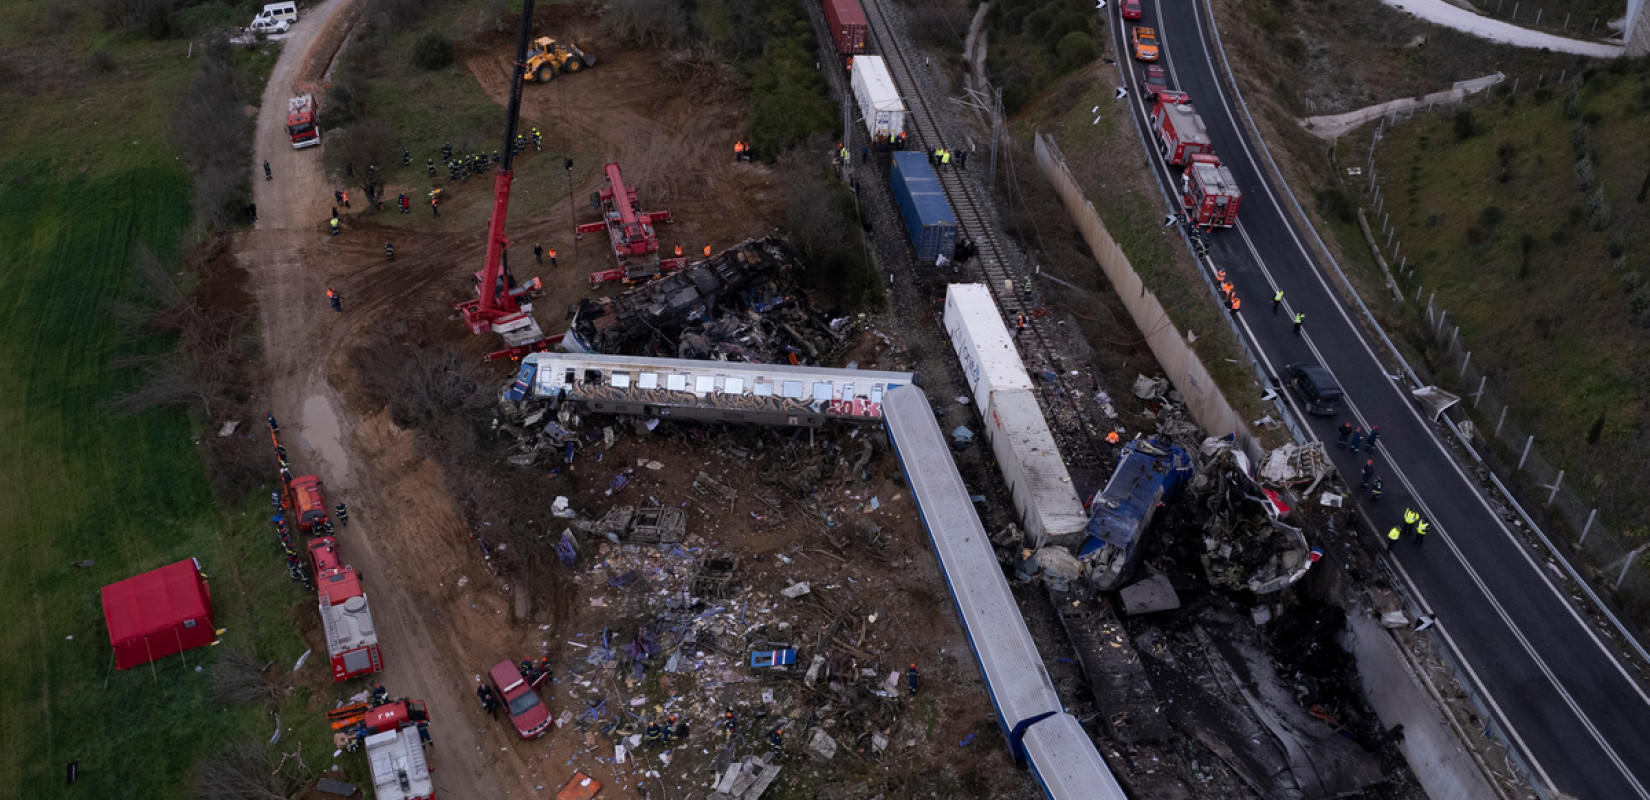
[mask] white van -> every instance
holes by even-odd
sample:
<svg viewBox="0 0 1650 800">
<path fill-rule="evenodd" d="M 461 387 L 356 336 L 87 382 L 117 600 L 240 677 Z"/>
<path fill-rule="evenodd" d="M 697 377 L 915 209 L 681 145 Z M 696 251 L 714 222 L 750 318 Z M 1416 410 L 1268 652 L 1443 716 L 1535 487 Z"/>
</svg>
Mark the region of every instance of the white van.
<svg viewBox="0 0 1650 800">
<path fill-rule="evenodd" d="M 292 0 L 287 1 L 268 4 L 264 6 L 263 10 L 254 18 L 248 29 L 253 32 L 270 33 L 285 33 L 298 18 L 296 3 Z"/>
</svg>

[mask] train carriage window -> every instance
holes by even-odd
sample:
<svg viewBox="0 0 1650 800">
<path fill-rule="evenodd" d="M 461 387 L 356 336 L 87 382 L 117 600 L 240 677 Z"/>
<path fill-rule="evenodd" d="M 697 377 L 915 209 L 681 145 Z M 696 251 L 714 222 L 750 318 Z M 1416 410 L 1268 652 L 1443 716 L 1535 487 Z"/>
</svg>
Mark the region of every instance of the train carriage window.
<svg viewBox="0 0 1650 800">
<path fill-rule="evenodd" d="M 842 385 L 840 393 L 840 398 L 844 401 L 849 401 L 853 399 L 854 385 L 851 383 L 847 383 Z"/>
<path fill-rule="evenodd" d="M 631 383 L 631 379 L 628 372 L 614 372 L 611 376 L 610 385 L 615 388 L 625 389 L 630 387 Z"/>
<path fill-rule="evenodd" d="M 789 380 L 784 382 L 783 389 L 783 396 L 792 399 L 802 399 L 803 395 L 803 383 L 800 381 L 791 381 Z"/>
<path fill-rule="evenodd" d="M 638 388 L 651 390 L 652 389 L 657 389 L 658 385 L 658 375 L 655 373 L 642 373 L 639 377 L 638 384 Z"/>
<path fill-rule="evenodd" d="M 576 381 L 576 370 L 573 368 L 567 368 L 565 371 L 563 384 L 568 385 L 573 385 Z"/>
<path fill-rule="evenodd" d="M 752 392 L 755 396 L 762 397 L 768 397 L 773 395 L 773 385 L 769 382 L 761 380 L 757 380 L 753 385 Z"/>
<path fill-rule="evenodd" d="M 687 376 L 682 374 L 672 374 L 667 376 L 667 389 L 674 391 L 685 391 Z"/>
<path fill-rule="evenodd" d="M 602 382 L 602 371 L 594 369 L 586 369 L 584 372 L 584 383 L 594 385 L 600 385 Z"/>
<path fill-rule="evenodd" d="M 744 379 L 735 377 L 726 377 L 724 380 L 723 392 L 727 394 L 743 394 L 744 390 Z"/>
<path fill-rule="evenodd" d="M 813 393 L 812 397 L 815 402 L 829 402 L 832 398 L 832 386 L 830 382 L 817 382 L 813 384 Z"/>
<path fill-rule="evenodd" d="M 697 376 L 695 379 L 694 393 L 698 395 L 705 395 L 714 391 L 715 385 L 715 376 Z"/>
<path fill-rule="evenodd" d="M 873 403 L 881 403 L 884 390 L 883 385 L 877 384 L 872 386 L 870 393 L 870 401 Z"/>
</svg>

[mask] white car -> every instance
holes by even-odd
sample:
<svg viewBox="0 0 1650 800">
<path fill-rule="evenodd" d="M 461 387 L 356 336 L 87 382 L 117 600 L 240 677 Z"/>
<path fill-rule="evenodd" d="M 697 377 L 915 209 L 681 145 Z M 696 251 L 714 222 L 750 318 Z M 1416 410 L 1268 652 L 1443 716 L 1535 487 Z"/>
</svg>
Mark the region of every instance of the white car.
<svg viewBox="0 0 1650 800">
<path fill-rule="evenodd" d="M 248 28 L 249 33 L 268 35 L 288 32 L 292 25 L 291 19 L 256 19 Z"/>
</svg>

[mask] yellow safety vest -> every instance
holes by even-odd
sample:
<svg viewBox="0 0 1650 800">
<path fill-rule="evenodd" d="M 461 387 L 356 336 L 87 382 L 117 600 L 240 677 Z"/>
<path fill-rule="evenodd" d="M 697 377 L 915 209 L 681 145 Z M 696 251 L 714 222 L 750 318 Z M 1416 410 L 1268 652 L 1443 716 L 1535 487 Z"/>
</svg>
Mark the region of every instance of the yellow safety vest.
<svg viewBox="0 0 1650 800">
<path fill-rule="evenodd" d="M 1423 536 L 1428 533 L 1429 524 L 1424 521 L 1420 521 L 1416 526 L 1416 534 Z"/>
<path fill-rule="evenodd" d="M 1405 523 L 1413 525 L 1419 521 L 1419 514 L 1412 509 L 1406 509 L 1403 519 Z"/>
<path fill-rule="evenodd" d="M 1396 541 L 1400 539 L 1401 533 L 1399 527 L 1395 526 L 1389 530 L 1387 535 L 1390 540 Z"/>
</svg>

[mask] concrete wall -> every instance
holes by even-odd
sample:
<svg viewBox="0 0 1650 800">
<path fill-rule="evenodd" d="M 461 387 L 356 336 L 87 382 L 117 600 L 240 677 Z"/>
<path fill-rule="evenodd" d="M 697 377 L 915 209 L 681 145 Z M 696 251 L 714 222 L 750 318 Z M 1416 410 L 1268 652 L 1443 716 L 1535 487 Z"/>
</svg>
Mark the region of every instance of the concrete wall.
<svg viewBox="0 0 1650 800">
<path fill-rule="evenodd" d="M 1462 747 L 1461 736 L 1448 722 L 1444 713 L 1421 682 L 1392 633 L 1379 627 L 1369 612 L 1355 609 L 1348 612 L 1344 647 L 1356 657 L 1364 695 L 1388 729 L 1403 724 L 1404 736 L 1398 746 L 1430 798 L 1501 798 L 1505 796 L 1487 782 L 1473 754 Z"/>
<path fill-rule="evenodd" d="M 1628 57 L 1639 57 L 1650 53 L 1650 16 L 1644 15 L 1644 0 L 1629 0 L 1623 31 L 1623 37 L 1625 41 L 1625 52 Z"/>
<path fill-rule="evenodd" d="M 1215 435 L 1235 432 L 1240 443 L 1253 454 L 1259 452 L 1246 422 L 1230 405 L 1195 352 L 1170 320 L 1161 303 L 1146 286 L 1102 222 L 1055 147 L 1045 136 L 1037 134 L 1035 148 L 1037 163 L 1060 197 L 1065 207 L 1142 334 L 1165 374 L 1186 400 L 1188 414 L 1205 431 Z"/>
</svg>

